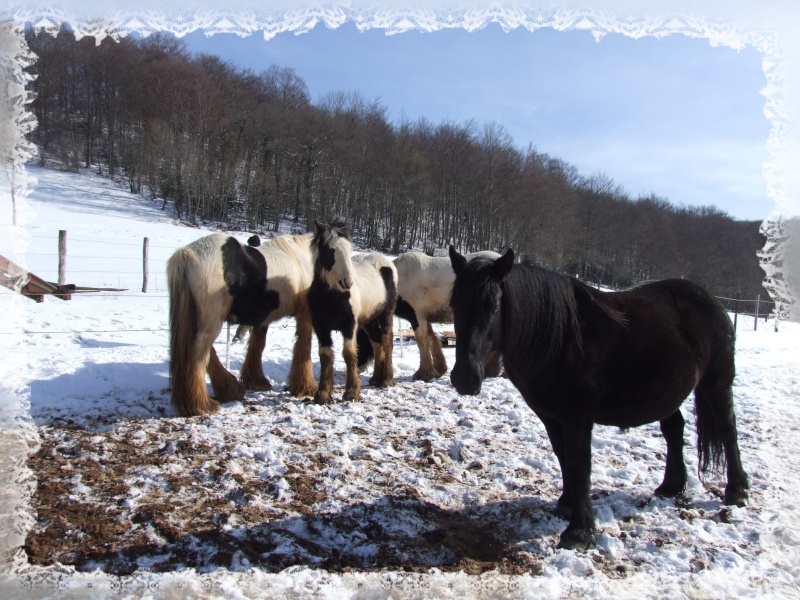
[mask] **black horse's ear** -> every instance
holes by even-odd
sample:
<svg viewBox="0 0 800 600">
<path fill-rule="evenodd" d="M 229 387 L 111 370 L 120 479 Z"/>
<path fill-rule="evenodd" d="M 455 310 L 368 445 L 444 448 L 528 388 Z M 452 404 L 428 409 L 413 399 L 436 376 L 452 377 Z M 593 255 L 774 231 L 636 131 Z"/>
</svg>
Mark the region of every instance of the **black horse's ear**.
<svg viewBox="0 0 800 600">
<path fill-rule="evenodd" d="M 492 268 L 492 273 L 494 278 L 497 282 L 501 282 L 509 273 L 514 263 L 514 254 L 513 249 L 509 248 L 504 255 L 494 261 Z"/>
<path fill-rule="evenodd" d="M 321 236 L 324 231 L 324 225 L 320 224 L 315 218 L 314 220 L 314 235 L 317 237 Z"/>
<path fill-rule="evenodd" d="M 458 275 L 463 268 L 467 264 L 467 259 L 456 251 L 453 245 L 449 245 L 449 254 L 452 267 L 455 274 Z"/>
</svg>

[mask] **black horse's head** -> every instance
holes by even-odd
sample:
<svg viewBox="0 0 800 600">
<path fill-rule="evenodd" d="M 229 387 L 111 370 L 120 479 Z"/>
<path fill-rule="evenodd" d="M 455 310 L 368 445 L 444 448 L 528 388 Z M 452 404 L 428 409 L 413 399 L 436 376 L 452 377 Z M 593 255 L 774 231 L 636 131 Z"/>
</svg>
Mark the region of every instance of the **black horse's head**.
<svg viewBox="0 0 800 600">
<path fill-rule="evenodd" d="M 456 335 L 456 361 L 451 373 L 451 382 L 460 394 L 476 395 L 480 392 L 484 374 L 484 367 L 488 355 L 497 339 L 501 322 L 500 308 L 502 293 L 501 283 L 514 264 L 514 251 L 510 249 L 498 259 L 475 258 L 469 261 L 450 245 L 450 260 L 456 276 L 453 286 L 450 303 L 454 318 L 454 327 Z"/>
</svg>

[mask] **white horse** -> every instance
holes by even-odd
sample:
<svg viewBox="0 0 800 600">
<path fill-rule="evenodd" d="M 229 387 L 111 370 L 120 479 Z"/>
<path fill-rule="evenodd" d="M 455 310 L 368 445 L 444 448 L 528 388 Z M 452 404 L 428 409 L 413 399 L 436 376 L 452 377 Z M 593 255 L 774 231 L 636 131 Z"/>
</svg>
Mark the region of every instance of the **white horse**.
<svg viewBox="0 0 800 600">
<path fill-rule="evenodd" d="M 413 329 L 420 356 L 420 366 L 413 376 L 415 380 L 429 381 L 447 373 L 447 365 L 439 339 L 433 330 L 431 323 L 453 323 L 453 316 L 450 306 L 450 295 L 455 276 L 449 257 L 432 257 L 419 252 L 408 252 L 397 257 L 394 262 L 398 275 L 398 299 L 395 314 L 409 322 Z M 495 376 L 499 374 L 499 358 L 494 352 L 487 364 L 487 376 Z M 489 250 L 465 255 L 468 260 L 479 257 L 495 260 L 501 255 Z"/>
<path fill-rule="evenodd" d="M 380 253 L 370 253 L 353 256 L 349 226 L 340 220 L 330 225 L 316 223 L 312 247 L 314 258 L 314 277 L 308 296 L 312 322 L 318 340 L 320 360 L 320 377 L 315 402 L 324 404 L 332 402 L 333 368 L 332 330 L 340 331 L 344 340 L 342 353 L 346 366 L 346 380 L 343 400 L 361 400 L 361 385 L 358 366 L 357 332 L 360 327 L 367 333 L 371 341 L 374 358 L 374 372 L 369 384 L 378 387 L 394 386 L 392 358 L 393 333 L 392 321 L 397 295 L 397 272 L 392 262 Z"/>
<path fill-rule="evenodd" d="M 177 250 L 166 264 L 170 302 L 170 370 L 173 404 L 181 415 L 189 416 L 213 413 L 219 410 L 219 403 L 244 398 L 245 389 L 269 390 L 272 386 L 263 371 L 262 358 L 269 323 L 284 317 L 295 316 L 297 324 L 297 335 L 289 379 L 289 392 L 297 396 L 311 395 L 316 391 L 310 355 L 312 328 L 307 301 L 308 290 L 313 276 L 309 234 L 298 236 L 279 236 L 257 247 L 243 246 L 235 238 L 222 234 L 211 234 Z M 222 366 L 212 346 L 225 320 L 253 327 L 240 375 L 241 384 Z M 205 371 L 209 373 L 216 400 L 209 396 L 205 382 Z"/>
</svg>

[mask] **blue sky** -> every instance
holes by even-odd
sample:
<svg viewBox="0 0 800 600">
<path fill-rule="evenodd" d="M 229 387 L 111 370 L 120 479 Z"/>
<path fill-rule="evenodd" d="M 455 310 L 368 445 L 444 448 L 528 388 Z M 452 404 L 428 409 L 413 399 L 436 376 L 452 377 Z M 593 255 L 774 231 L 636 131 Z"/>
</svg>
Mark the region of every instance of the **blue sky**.
<svg viewBox="0 0 800 600">
<path fill-rule="evenodd" d="M 258 72 L 273 64 L 294 68 L 307 84 L 313 102 L 333 91 L 359 92 L 366 100 L 378 99 L 386 106 L 390 120 L 426 118 L 434 123 L 474 119 L 479 129 L 491 121 L 504 126 L 520 149 L 533 144 L 538 150 L 569 162 L 585 176 L 603 172 L 633 196 L 659 194 L 677 205 L 713 205 L 740 219 L 766 219 L 775 204 L 769 199 L 762 171 L 770 125 L 764 114 L 764 99 L 760 93 L 766 83 L 759 53 L 751 48 L 738 51 L 681 35 L 637 40 L 616 34 L 605 35 L 598 43 L 589 31 L 525 30 L 521 28 L 506 32 L 494 24 L 474 33 L 452 28 L 433 33 L 409 32 L 388 36 L 379 28 L 359 32 L 353 23 L 348 23 L 334 30 L 320 25 L 305 34 L 281 33 L 266 42 L 260 33 L 243 38 L 228 33 L 207 37 L 199 31 L 183 36 L 189 51 L 215 54 L 235 65 Z"/>
</svg>

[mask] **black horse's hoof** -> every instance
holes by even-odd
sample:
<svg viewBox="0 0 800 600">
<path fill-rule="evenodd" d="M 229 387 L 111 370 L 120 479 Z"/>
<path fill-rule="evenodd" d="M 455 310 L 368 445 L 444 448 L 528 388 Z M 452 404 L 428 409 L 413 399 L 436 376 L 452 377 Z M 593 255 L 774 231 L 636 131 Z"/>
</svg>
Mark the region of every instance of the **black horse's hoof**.
<svg viewBox="0 0 800 600">
<path fill-rule="evenodd" d="M 679 483 L 670 483 L 664 482 L 654 491 L 655 495 L 659 497 L 674 498 L 682 495 L 685 490 L 685 482 Z"/>
<path fill-rule="evenodd" d="M 725 505 L 743 507 L 747 505 L 749 496 L 748 492 L 746 488 L 733 488 L 729 485 L 726 489 L 723 501 Z"/>
<path fill-rule="evenodd" d="M 559 543 L 557 547 L 560 549 L 566 549 L 585 550 L 594 545 L 596 538 L 596 533 L 594 529 L 572 529 L 568 528 L 561 534 Z"/>
</svg>

